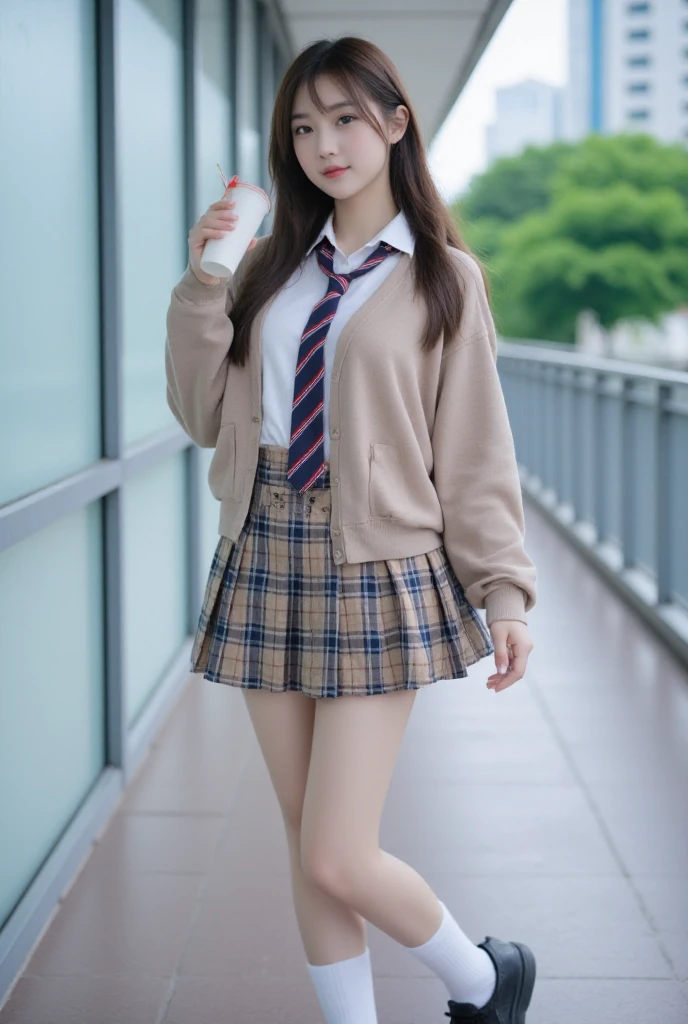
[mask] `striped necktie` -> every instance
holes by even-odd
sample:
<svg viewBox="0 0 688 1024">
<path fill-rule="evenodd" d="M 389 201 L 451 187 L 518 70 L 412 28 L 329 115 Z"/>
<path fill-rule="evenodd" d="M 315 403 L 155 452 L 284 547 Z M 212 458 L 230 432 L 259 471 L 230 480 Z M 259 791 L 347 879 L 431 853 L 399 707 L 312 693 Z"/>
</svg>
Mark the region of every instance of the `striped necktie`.
<svg viewBox="0 0 688 1024">
<path fill-rule="evenodd" d="M 341 299 L 353 279 L 362 276 L 379 264 L 390 254 L 399 250 L 383 241 L 363 264 L 348 274 L 335 274 L 333 268 L 333 247 L 326 235 L 317 248 L 318 265 L 329 277 L 326 295 L 313 308 L 301 338 L 296 368 L 291 424 L 291 433 L 288 457 L 287 481 L 300 494 L 312 486 L 324 486 L 319 482 L 324 476 L 324 358 L 325 340 Z"/>
</svg>

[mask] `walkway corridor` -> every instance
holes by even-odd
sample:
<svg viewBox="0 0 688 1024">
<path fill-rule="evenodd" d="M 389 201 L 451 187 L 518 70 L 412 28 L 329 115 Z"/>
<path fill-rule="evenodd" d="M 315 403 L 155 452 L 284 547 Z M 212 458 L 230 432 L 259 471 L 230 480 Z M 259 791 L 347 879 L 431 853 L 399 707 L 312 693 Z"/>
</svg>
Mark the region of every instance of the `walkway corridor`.
<svg viewBox="0 0 688 1024">
<path fill-rule="evenodd" d="M 525 679 L 498 695 L 485 689 L 493 659 L 473 667 L 466 681 L 442 681 L 418 694 L 383 817 L 382 845 L 422 873 L 476 942 L 489 935 L 526 941 L 537 954 L 539 973 L 527 1024 L 687 1024 L 688 1013 L 688 678 L 646 628 L 528 502 L 527 547 L 539 570 L 539 600 L 529 619 L 535 646 Z M 192 678 L 155 746 L 44 935 L 0 1015 L 2 1024 L 322 1024 L 293 916 L 283 824 L 240 692 Z M 389 937 L 369 926 L 380 1024 L 443 1024 L 447 993 L 442 984 Z"/>
</svg>

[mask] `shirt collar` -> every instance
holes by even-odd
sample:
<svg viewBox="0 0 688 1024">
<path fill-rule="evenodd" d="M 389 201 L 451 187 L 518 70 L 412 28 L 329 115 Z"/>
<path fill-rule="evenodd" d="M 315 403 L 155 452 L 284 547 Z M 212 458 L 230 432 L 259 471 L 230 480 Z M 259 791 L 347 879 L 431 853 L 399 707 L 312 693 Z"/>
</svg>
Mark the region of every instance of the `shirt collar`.
<svg viewBox="0 0 688 1024">
<path fill-rule="evenodd" d="M 376 249 L 380 241 L 384 241 L 395 248 L 412 255 L 414 251 L 414 236 L 407 219 L 403 211 L 399 211 L 397 215 L 379 232 L 361 248 Z M 318 236 L 306 252 L 307 257 L 326 235 L 333 245 L 336 245 L 333 227 L 334 211 L 331 211 L 325 223 Z"/>
</svg>

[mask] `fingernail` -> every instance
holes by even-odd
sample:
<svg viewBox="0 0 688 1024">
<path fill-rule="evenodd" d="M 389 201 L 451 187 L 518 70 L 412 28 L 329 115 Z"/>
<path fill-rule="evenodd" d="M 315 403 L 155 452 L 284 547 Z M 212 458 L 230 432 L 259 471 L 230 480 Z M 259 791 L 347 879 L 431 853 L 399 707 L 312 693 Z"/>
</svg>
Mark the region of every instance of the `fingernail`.
<svg viewBox="0 0 688 1024">
<path fill-rule="evenodd" d="M 505 674 L 507 671 L 507 666 L 502 664 L 498 668 L 499 675 L 500 674 Z"/>
</svg>

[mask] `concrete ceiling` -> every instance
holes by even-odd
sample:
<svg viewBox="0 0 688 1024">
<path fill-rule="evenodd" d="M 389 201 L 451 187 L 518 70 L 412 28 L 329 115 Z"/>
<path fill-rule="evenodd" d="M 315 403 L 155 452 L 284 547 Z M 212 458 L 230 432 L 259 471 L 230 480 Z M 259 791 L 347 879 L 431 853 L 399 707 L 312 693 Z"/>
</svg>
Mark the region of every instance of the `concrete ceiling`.
<svg viewBox="0 0 688 1024">
<path fill-rule="evenodd" d="M 319 38 L 355 35 L 369 39 L 385 51 L 397 67 L 409 93 L 419 120 L 426 148 L 432 142 L 512 0 L 427 0 L 426 4 L 413 0 L 352 0 L 345 4 L 338 0 L 280 0 L 279 6 L 295 53 Z"/>
</svg>

